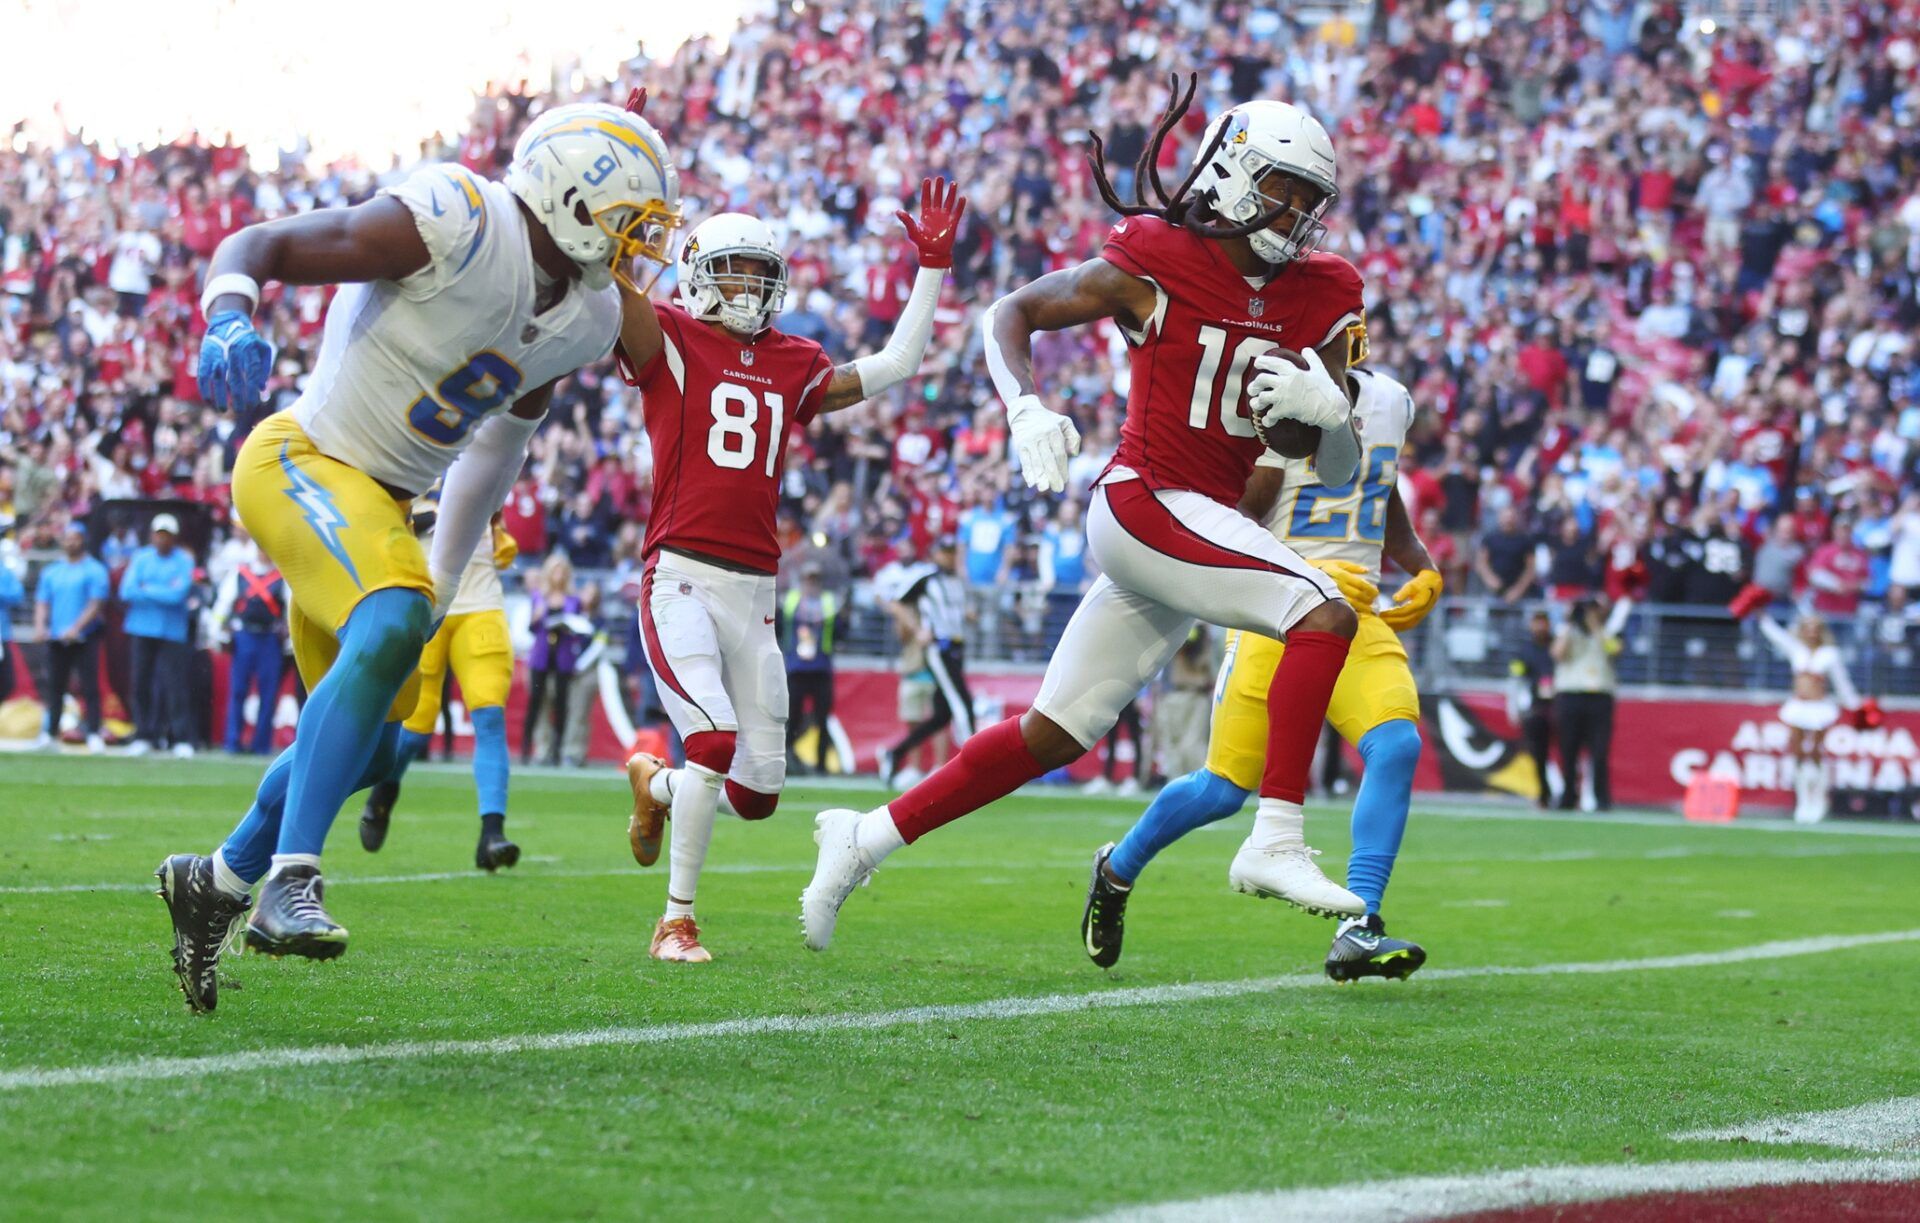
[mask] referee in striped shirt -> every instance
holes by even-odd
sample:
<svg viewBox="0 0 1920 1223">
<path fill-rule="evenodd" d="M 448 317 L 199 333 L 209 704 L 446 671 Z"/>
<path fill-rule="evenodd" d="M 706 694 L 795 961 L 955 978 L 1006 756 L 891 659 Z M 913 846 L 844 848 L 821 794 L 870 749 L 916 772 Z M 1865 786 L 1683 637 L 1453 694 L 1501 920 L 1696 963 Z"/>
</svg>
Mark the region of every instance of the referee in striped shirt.
<svg viewBox="0 0 1920 1223">
<path fill-rule="evenodd" d="M 966 588 L 957 571 L 955 541 L 944 535 L 931 547 L 931 560 L 912 567 L 902 578 L 903 590 L 896 601 L 916 619 L 918 640 L 926 647 L 926 661 L 937 688 L 931 716 L 910 728 L 899 742 L 880 755 L 882 784 L 891 784 L 896 762 L 951 725 L 955 749 L 974 734 L 972 697 L 965 678 Z"/>
</svg>

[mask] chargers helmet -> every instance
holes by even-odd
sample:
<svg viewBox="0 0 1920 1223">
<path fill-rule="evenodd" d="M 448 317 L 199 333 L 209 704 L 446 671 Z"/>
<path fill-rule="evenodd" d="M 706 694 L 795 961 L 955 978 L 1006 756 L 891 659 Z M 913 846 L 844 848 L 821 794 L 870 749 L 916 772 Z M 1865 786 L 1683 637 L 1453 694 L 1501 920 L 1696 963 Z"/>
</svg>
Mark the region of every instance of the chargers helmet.
<svg viewBox="0 0 1920 1223">
<path fill-rule="evenodd" d="M 1279 101 L 1257 100 L 1232 107 L 1209 125 L 1200 147 L 1203 154 L 1213 150 L 1199 170 L 1192 190 L 1220 219 L 1240 226 L 1267 217 L 1263 226 L 1247 234 L 1256 255 L 1271 264 L 1280 265 L 1307 258 L 1315 250 L 1327 229 L 1321 218 L 1337 196 L 1337 166 L 1334 146 L 1323 125 L 1299 107 Z M 1321 191 L 1321 199 L 1310 211 L 1300 209 L 1261 191 L 1261 179 L 1274 170 L 1302 180 Z M 1293 224 L 1281 233 L 1267 227 L 1290 214 Z"/>
<path fill-rule="evenodd" d="M 680 252 L 679 294 L 688 312 L 702 320 L 717 321 L 738 334 L 753 336 L 766 329 L 783 306 L 787 287 L 787 264 L 771 228 L 757 217 L 731 211 L 710 216 L 693 229 Z M 749 273 L 735 265 L 744 258 L 763 261 L 772 269 L 767 274 Z"/>
<path fill-rule="evenodd" d="M 679 177 L 666 144 L 654 127 L 637 114 L 605 103 L 579 103 L 554 108 L 541 114 L 518 139 L 505 182 L 533 213 L 568 258 L 581 265 L 583 282 L 591 289 L 604 289 L 635 256 L 666 265 L 671 234 L 681 223 Z"/>
</svg>

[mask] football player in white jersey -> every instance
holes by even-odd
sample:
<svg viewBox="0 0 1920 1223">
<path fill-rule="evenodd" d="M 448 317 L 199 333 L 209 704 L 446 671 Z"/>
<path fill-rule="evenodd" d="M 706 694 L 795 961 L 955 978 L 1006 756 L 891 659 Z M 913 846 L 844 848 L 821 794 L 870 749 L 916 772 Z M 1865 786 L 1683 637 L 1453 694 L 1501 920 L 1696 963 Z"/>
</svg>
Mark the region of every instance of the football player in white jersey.
<svg viewBox="0 0 1920 1223">
<path fill-rule="evenodd" d="M 1403 384 L 1362 367 L 1349 367 L 1364 459 L 1356 478 L 1334 488 L 1321 484 L 1309 460 L 1262 455 L 1241 507 L 1268 525 L 1279 539 L 1333 578 L 1360 616 L 1357 633 L 1328 705 L 1328 721 L 1359 751 L 1366 768 L 1351 816 L 1353 850 L 1347 867 L 1352 910 L 1365 914 L 1341 922 L 1326 962 L 1327 975 L 1344 982 L 1371 975 L 1403 979 L 1422 965 L 1426 952 L 1416 944 L 1386 937 L 1379 909 L 1407 819 L 1420 747 L 1420 702 L 1406 653 L 1395 632 L 1418 625 L 1441 594 L 1442 581 L 1397 492 L 1398 457 L 1413 417 L 1414 403 Z M 1122 841 L 1097 850 L 1082 925 L 1083 945 L 1096 964 L 1110 967 L 1121 955 L 1125 904 L 1141 871 L 1159 851 L 1196 827 L 1235 815 L 1260 780 L 1267 739 L 1267 693 L 1285 646 L 1256 632 L 1230 632 L 1217 686 L 1207 765 L 1165 787 Z M 1385 611 L 1375 612 L 1383 554 L 1412 575 Z"/>
<path fill-rule="evenodd" d="M 399 723 L 414 707 L 418 656 L 517 474 L 558 379 L 610 353 L 621 323 L 615 273 L 640 256 L 664 263 L 668 234 L 679 223 L 678 178 L 663 140 L 639 115 L 602 103 L 548 110 L 520 137 L 505 184 L 487 181 L 456 165 L 430 164 L 358 207 L 313 212 L 247 228 L 227 239 L 214 256 L 201 303 L 209 323 L 198 370 L 203 396 L 217 408 L 259 403 L 273 352 L 251 322 L 263 282 L 345 285 L 331 303 L 316 366 L 298 402 L 255 427 L 236 459 L 231 489 L 238 516 L 289 584 L 291 644 L 310 694 L 292 746 L 270 768 L 246 817 L 213 856 L 174 855 L 156 873 L 173 922 L 175 971 L 194 1011 L 214 1009 L 219 949 L 250 907 L 253 883 L 268 879 L 246 928 L 247 945 L 270 954 L 330 958 L 344 951 L 348 934 L 323 908 L 319 857 L 330 823 L 348 795 L 391 772 Z M 440 522 L 429 559 L 406 523 L 411 500 L 445 475 Z"/>
</svg>

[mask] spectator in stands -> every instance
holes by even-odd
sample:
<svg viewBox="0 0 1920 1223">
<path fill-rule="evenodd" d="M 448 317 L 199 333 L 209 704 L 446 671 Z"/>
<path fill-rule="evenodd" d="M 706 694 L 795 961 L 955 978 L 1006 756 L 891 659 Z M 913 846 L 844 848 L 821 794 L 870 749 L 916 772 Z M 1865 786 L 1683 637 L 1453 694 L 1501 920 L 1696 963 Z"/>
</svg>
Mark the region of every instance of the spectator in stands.
<svg viewBox="0 0 1920 1223">
<path fill-rule="evenodd" d="M 1533 587 L 1535 571 L 1535 540 L 1522 530 L 1519 511 L 1511 505 L 1499 510 L 1496 528 L 1481 538 L 1473 568 L 1488 592 L 1509 604 L 1518 603 Z"/>
<path fill-rule="evenodd" d="M 129 639 L 131 656 L 130 676 L 135 735 L 128 754 L 141 755 L 170 747 L 176 757 L 189 758 L 194 754 L 193 714 L 189 706 L 191 675 L 190 610 L 195 568 L 193 555 L 176 544 L 180 526 L 174 515 L 161 512 L 151 521 L 148 544 L 135 552 L 120 580 L 119 597 L 126 609 L 123 627 Z"/>
<path fill-rule="evenodd" d="M 1000 584 L 1004 579 L 1012 545 L 1016 538 L 1018 517 L 1006 509 L 1000 499 L 985 491 L 976 495 L 975 502 L 959 516 L 959 534 L 965 548 L 964 575 L 969 587 L 989 588 Z"/>
<path fill-rule="evenodd" d="M 1791 515 L 1781 515 L 1774 522 L 1766 538 L 1754 552 L 1752 582 L 1768 591 L 1776 607 L 1792 603 L 1799 569 L 1809 552 L 1797 537 L 1795 524 Z"/>
<path fill-rule="evenodd" d="M 1546 545 L 1548 552 L 1547 581 L 1549 597 L 1557 601 L 1565 601 L 1596 593 L 1602 584 L 1603 566 L 1599 550 L 1592 538 L 1582 531 L 1578 518 L 1569 516 L 1561 522 L 1558 538 Z"/>
<path fill-rule="evenodd" d="M 47 647 L 47 681 L 41 692 L 46 711 L 44 727 L 36 746 L 46 748 L 59 733 L 64 701 L 73 678 L 79 679 L 87 746 L 95 755 L 104 751 L 99 678 L 100 638 L 111 581 L 104 564 L 87 553 L 87 529 L 81 521 L 68 523 L 61 536 L 63 557 L 41 569 L 36 586 L 35 634 Z"/>
<path fill-rule="evenodd" d="M 219 583 L 213 620 L 231 648 L 228 701 L 224 746 L 230 754 L 248 750 L 257 755 L 269 754 L 273 746 L 274 718 L 280 691 L 285 652 L 287 589 L 281 574 L 236 524 L 236 537 L 245 539 L 248 556 Z M 251 694 L 258 699 L 250 747 L 242 748 L 246 701 Z"/>
<path fill-rule="evenodd" d="M 799 584 L 785 593 L 779 605 L 779 638 L 786 666 L 789 697 L 786 743 L 789 770 L 799 775 L 827 772 L 827 753 L 831 745 L 828 722 L 834 708 L 834 648 L 842 606 L 836 595 L 823 584 L 823 566 L 815 560 L 802 564 Z M 797 742 L 811 729 L 815 734 L 813 763 L 803 763 L 796 751 Z"/>
<path fill-rule="evenodd" d="M 1611 809 L 1610 758 L 1617 682 L 1613 660 L 1622 647 L 1619 635 L 1630 603 L 1620 600 L 1610 618 L 1597 598 L 1577 599 L 1551 648 L 1554 693 L 1552 715 L 1556 724 L 1563 785 L 1557 807 L 1570 811 L 1582 803 L 1580 756 L 1587 756 L 1593 808 L 1603 812 Z"/>
<path fill-rule="evenodd" d="M 1746 583 L 1747 560 L 1745 543 L 1730 530 L 1724 517 L 1712 506 L 1703 505 L 1693 515 L 1689 530 L 1680 543 L 1680 551 L 1685 563 L 1682 570 L 1681 599 L 1684 603 L 1723 608 Z"/>
<path fill-rule="evenodd" d="M 1869 575 L 1869 557 L 1854 539 L 1852 520 L 1844 515 L 1833 518 L 1827 542 L 1814 551 L 1807 563 L 1807 578 L 1813 609 L 1822 616 L 1852 617 L 1858 612 Z"/>
<path fill-rule="evenodd" d="M 1080 502 L 1067 500 L 1061 504 L 1057 516 L 1042 529 L 1038 562 L 1041 585 L 1046 592 L 1077 600 L 1088 580 L 1085 531 L 1081 521 Z"/>
</svg>

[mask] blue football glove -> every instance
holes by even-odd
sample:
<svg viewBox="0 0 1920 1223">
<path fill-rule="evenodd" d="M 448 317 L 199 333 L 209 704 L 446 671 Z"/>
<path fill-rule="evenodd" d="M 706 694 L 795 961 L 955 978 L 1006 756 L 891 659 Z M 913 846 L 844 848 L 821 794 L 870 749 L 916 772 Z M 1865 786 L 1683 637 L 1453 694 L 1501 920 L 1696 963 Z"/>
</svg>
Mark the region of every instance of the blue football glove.
<svg viewBox="0 0 1920 1223">
<path fill-rule="evenodd" d="M 255 329 L 250 317 L 238 311 L 222 311 L 211 318 L 199 354 L 197 377 L 201 396 L 206 403 L 222 410 L 255 406 L 263 400 L 274 357 L 274 349 Z"/>
</svg>

